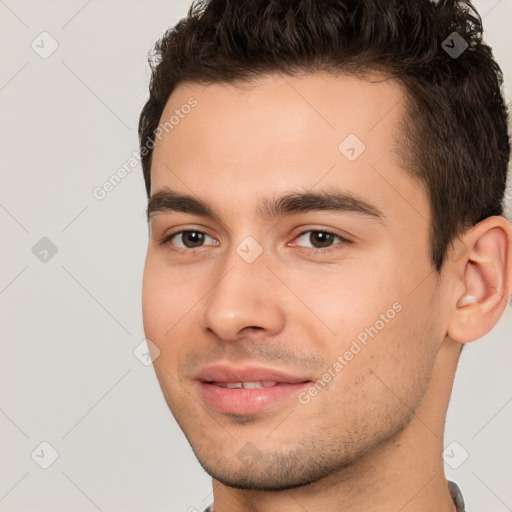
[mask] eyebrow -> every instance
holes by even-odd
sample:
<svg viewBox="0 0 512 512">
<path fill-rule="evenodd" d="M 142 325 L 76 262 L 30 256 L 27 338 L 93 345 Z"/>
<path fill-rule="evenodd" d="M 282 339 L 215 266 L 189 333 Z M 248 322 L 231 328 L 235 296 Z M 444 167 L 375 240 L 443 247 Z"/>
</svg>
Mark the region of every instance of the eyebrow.
<svg viewBox="0 0 512 512">
<path fill-rule="evenodd" d="M 385 215 L 379 208 L 360 197 L 352 193 L 332 188 L 316 192 L 289 193 L 273 199 L 264 198 L 258 206 L 257 213 L 262 219 L 268 219 L 301 213 L 321 211 L 335 213 L 355 213 L 384 223 Z M 148 222 L 155 213 L 178 212 L 191 214 L 219 221 L 221 220 L 214 210 L 207 202 L 187 194 L 182 194 L 167 188 L 154 193 L 149 199 L 146 215 Z"/>
</svg>

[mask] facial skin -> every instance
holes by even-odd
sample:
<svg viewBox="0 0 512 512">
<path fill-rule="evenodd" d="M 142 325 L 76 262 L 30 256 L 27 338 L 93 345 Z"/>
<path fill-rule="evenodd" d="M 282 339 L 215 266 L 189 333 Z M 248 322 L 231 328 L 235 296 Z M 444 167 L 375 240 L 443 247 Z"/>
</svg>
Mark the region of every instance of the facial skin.
<svg viewBox="0 0 512 512">
<path fill-rule="evenodd" d="M 393 150 L 396 138 L 401 137 L 404 91 L 396 81 L 371 82 L 359 78 L 318 73 L 301 77 L 266 75 L 250 85 L 218 84 L 180 84 L 172 94 L 160 121 L 164 122 L 193 96 L 198 105 L 155 145 L 151 175 L 151 195 L 168 190 L 206 202 L 216 217 L 166 209 L 155 200 L 150 208 L 150 236 L 143 283 L 143 311 L 145 335 L 161 350 L 153 365 L 166 401 L 203 467 L 214 477 L 215 512 L 242 510 L 342 510 L 356 510 L 454 511 L 444 476 L 441 457 L 444 420 L 461 343 L 475 338 L 462 327 L 461 312 L 474 319 L 479 300 L 490 296 L 476 265 L 469 276 L 470 254 L 492 255 L 510 250 L 510 229 L 502 218 L 477 227 L 463 241 L 464 256 L 448 261 L 439 276 L 431 264 L 428 231 L 430 211 L 424 188 L 406 174 Z M 205 399 L 201 377 L 211 365 L 224 365 L 236 372 L 257 367 L 279 371 L 308 383 L 289 396 L 247 413 L 241 406 L 237 413 L 221 411 Z M 259 215 L 260 205 L 290 194 L 335 192 L 347 194 L 372 206 L 371 214 L 354 211 L 299 211 L 269 218 Z M 367 148 L 352 162 L 337 147 L 350 134 L 355 134 Z M 498 300 L 481 328 L 489 331 L 505 306 Z M 507 272 L 502 293 L 510 289 L 510 262 L 506 257 L 500 268 Z M 314 392 L 310 387 L 322 378 L 331 382 Z M 365 345 L 356 338 L 373 325 Z M 253 262 L 246 262 L 242 248 L 251 256 L 262 250 Z"/>
</svg>

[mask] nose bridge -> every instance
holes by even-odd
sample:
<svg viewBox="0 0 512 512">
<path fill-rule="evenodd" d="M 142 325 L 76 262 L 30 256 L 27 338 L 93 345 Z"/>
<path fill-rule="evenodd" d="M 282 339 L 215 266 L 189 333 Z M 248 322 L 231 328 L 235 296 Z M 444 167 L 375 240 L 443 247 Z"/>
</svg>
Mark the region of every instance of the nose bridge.
<svg viewBox="0 0 512 512">
<path fill-rule="evenodd" d="M 214 333 L 221 338 L 227 340 L 236 339 L 240 332 L 247 327 L 257 327 L 267 330 L 271 333 L 275 333 L 282 329 L 284 322 L 284 313 L 276 296 L 277 291 L 271 287 L 272 274 L 267 267 L 269 262 L 261 247 L 248 237 L 231 250 L 229 255 L 219 266 L 220 271 L 210 291 L 203 301 L 202 320 L 203 329 Z"/>
</svg>

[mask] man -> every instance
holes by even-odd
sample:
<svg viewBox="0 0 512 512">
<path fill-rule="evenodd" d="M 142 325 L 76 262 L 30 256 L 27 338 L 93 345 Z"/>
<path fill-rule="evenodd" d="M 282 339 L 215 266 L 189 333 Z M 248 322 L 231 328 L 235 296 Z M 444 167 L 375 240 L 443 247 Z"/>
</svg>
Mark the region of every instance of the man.
<svg viewBox="0 0 512 512">
<path fill-rule="evenodd" d="M 157 45 L 149 99 L 142 112 L 139 129 L 151 232 L 142 287 L 144 328 L 152 350 L 159 353 L 153 364 L 166 401 L 204 469 L 213 477 L 214 512 L 255 511 L 445 512 L 465 509 L 458 485 L 445 479 L 442 456 L 444 423 L 461 346 L 490 332 L 506 308 L 512 289 L 512 228 L 501 212 L 510 150 L 506 112 L 500 90 L 501 72 L 481 38 L 481 20 L 469 3 L 452 1 L 312 0 L 209 1 L 198 3 Z"/>
</svg>

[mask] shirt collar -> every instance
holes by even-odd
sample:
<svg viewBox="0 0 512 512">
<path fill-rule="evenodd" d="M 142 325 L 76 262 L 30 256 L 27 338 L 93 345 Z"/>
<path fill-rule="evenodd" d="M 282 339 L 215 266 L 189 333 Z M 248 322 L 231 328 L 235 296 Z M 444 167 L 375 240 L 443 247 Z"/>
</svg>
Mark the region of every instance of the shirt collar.
<svg viewBox="0 0 512 512">
<path fill-rule="evenodd" d="M 448 481 L 449 490 L 453 500 L 456 506 L 457 512 L 466 512 L 465 505 L 461 491 L 457 484 L 451 481 Z M 213 505 L 213 503 L 203 511 L 205 512 L 214 512 Z"/>
</svg>

